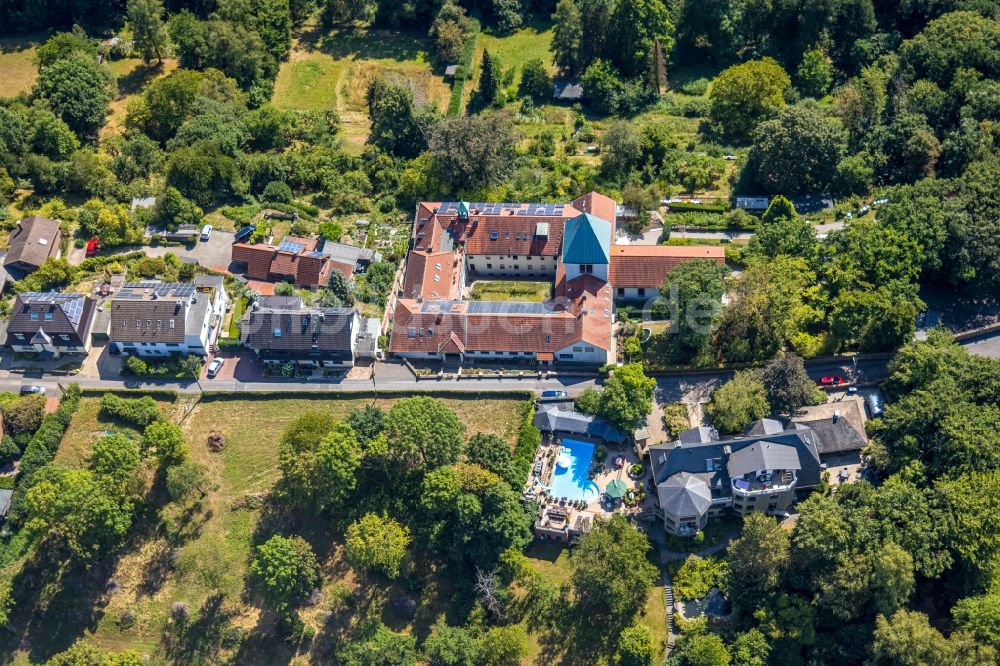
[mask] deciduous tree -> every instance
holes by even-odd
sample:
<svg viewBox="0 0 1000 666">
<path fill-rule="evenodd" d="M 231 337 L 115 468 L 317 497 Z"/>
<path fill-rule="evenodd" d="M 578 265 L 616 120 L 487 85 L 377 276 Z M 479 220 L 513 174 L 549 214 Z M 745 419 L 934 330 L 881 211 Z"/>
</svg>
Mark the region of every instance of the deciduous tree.
<svg viewBox="0 0 1000 666">
<path fill-rule="evenodd" d="M 302 602 L 320 583 L 320 570 L 311 546 L 299 536 L 285 537 L 276 534 L 266 542 L 257 547 L 250 568 L 256 583 L 258 592 L 269 607 L 278 612 L 284 612 Z"/>
<path fill-rule="evenodd" d="M 631 363 L 618 368 L 606 382 L 600 396 L 600 415 L 627 433 L 632 432 L 641 427 L 652 408 L 652 400 L 656 381 L 644 375 L 641 363 Z"/>
<path fill-rule="evenodd" d="M 657 568 L 647 561 L 646 556 L 649 546 L 646 536 L 632 527 L 621 514 L 615 514 L 610 519 L 598 521 L 590 532 L 581 537 L 575 554 L 576 564 L 572 579 L 576 602 L 583 617 L 588 619 L 592 628 L 604 632 L 609 636 L 629 625 L 637 610 L 644 605 L 652 584 L 658 573 Z"/>
<path fill-rule="evenodd" d="M 148 63 L 154 56 L 160 63 L 167 43 L 167 33 L 166 26 L 162 18 L 163 14 L 162 0 L 129 0 L 127 6 L 127 14 L 135 42 L 142 52 L 143 61 Z"/>
<path fill-rule="evenodd" d="M 778 63 L 769 57 L 761 60 L 752 60 L 726 69 L 716 78 L 709 93 L 711 123 L 721 135 L 736 141 L 747 141 L 760 123 L 773 115 L 785 106 L 784 93 L 790 84 L 790 79 Z"/>
<path fill-rule="evenodd" d="M 767 402 L 767 393 L 757 370 L 742 370 L 727 382 L 712 392 L 712 398 L 705 407 L 705 412 L 719 431 L 727 433 L 738 433 L 755 421 L 768 415 L 772 411 Z"/>
<path fill-rule="evenodd" d="M 349 526 L 346 533 L 346 559 L 355 568 L 380 573 L 389 578 L 396 578 L 405 559 L 410 541 L 409 529 L 388 517 L 369 513 Z"/>
</svg>

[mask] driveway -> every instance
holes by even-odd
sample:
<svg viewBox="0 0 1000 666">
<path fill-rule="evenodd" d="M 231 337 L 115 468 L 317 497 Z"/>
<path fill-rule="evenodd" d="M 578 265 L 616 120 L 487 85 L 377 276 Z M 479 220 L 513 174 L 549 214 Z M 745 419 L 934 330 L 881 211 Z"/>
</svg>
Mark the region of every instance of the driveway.
<svg viewBox="0 0 1000 666">
<path fill-rule="evenodd" d="M 101 251 L 99 256 L 111 256 L 130 253 L 138 250 L 151 257 L 161 257 L 169 253 L 173 254 L 179 257 L 190 257 L 196 259 L 201 266 L 208 268 L 217 268 L 226 269 L 231 262 L 231 248 L 234 238 L 234 232 L 214 230 L 208 241 L 204 242 L 197 241 L 186 245 L 168 246 L 134 246 L 115 248 L 109 251 Z M 72 248 L 67 259 L 73 265 L 79 265 L 85 258 L 85 248 Z"/>
<path fill-rule="evenodd" d="M 200 378 L 205 389 L 216 390 L 213 382 L 249 382 L 260 381 L 264 376 L 264 370 L 263 365 L 252 352 L 244 351 L 236 353 L 225 351 L 221 351 L 216 354 L 210 355 L 202 369 Z M 214 379 L 207 379 L 207 368 L 211 361 L 216 357 L 224 359 L 224 363 Z"/>
</svg>

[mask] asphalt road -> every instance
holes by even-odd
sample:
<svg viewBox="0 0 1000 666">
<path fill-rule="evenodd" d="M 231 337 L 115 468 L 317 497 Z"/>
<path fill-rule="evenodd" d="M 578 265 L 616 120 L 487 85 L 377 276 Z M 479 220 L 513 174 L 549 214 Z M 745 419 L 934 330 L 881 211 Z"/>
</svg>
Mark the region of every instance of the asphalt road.
<svg viewBox="0 0 1000 666">
<path fill-rule="evenodd" d="M 586 376 L 565 376 L 546 379 L 530 378 L 509 378 L 499 379 L 471 378 L 456 380 L 423 379 L 419 381 L 395 377 L 380 382 L 377 371 L 374 380 L 344 380 L 337 382 L 304 380 L 292 382 L 276 379 L 272 381 L 240 382 L 233 380 L 161 381 L 114 380 L 90 378 L 56 377 L 12 377 L 0 378 L 0 390 L 18 391 L 22 385 L 34 384 L 44 386 L 50 394 L 58 392 L 59 386 L 74 382 L 87 389 L 166 389 L 189 393 L 209 391 L 260 392 L 343 392 L 376 390 L 385 392 L 492 391 L 526 390 L 538 392 L 557 389 L 566 390 L 573 397 L 585 388 L 600 385 L 600 380 Z M 707 397 L 711 390 L 731 377 L 732 371 L 696 373 L 677 373 L 657 377 L 657 394 L 662 401 L 671 402 L 683 400 L 697 402 Z M 807 370 L 814 380 L 826 375 L 839 375 L 850 379 L 853 368 L 852 363 L 826 362 L 808 363 Z M 866 359 L 858 362 L 857 382 L 872 383 L 881 380 L 885 376 L 886 359 Z"/>
</svg>

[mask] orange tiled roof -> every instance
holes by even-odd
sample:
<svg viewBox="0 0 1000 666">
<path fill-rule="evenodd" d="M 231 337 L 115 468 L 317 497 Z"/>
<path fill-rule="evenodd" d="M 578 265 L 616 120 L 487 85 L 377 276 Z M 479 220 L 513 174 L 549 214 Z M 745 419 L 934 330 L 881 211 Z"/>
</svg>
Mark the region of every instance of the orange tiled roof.
<svg viewBox="0 0 1000 666">
<path fill-rule="evenodd" d="M 325 257 L 310 256 L 309 253 L 316 251 L 318 244 L 317 240 L 289 236 L 284 241 L 301 245 L 301 249 L 296 253 L 263 243 L 253 244 L 237 243 L 232 246 L 232 261 L 247 264 L 246 277 L 256 280 L 266 280 L 283 279 L 291 275 L 296 284 L 306 286 L 320 286 L 328 283 L 329 272 L 331 268 L 329 258 Z"/>
<path fill-rule="evenodd" d="M 582 340 L 600 346 L 600 336 L 591 335 L 590 326 L 592 321 L 567 310 L 548 308 L 543 312 L 516 314 L 469 312 L 469 301 L 451 301 L 446 303 L 448 311 L 443 313 L 431 303 L 421 303 L 411 299 L 401 299 L 397 302 L 389 351 L 398 353 L 413 352 L 439 352 L 447 345 L 451 348 L 453 335 L 468 351 L 531 352 L 556 352 Z M 608 324 L 608 340 L 610 340 L 610 324 Z"/>
<path fill-rule="evenodd" d="M 403 282 L 403 297 L 414 299 L 421 297 L 426 300 L 458 298 L 458 275 L 461 268 L 457 265 L 461 260 L 461 256 L 453 252 L 445 252 L 431 253 L 411 251 L 408 256 Z"/>
<path fill-rule="evenodd" d="M 694 259 L 710 259 L 721 263 L 725 263 L 725 252 L 723 246 L 666 246 L 612 245 L 611 252 L 609 278 L 611 285 L 616 288 L 649 288 L 658 289 L 663 285 L 666 275 L 677 266 Z"/>
</svg>

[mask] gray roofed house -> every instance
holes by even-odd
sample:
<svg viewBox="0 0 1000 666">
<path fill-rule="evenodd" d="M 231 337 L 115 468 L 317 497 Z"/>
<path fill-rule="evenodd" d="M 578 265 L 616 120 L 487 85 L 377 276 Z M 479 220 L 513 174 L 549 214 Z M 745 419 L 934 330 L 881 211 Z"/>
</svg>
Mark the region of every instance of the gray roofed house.
<svg viewBox="0 0 1000 666">
<path fill-rule="evenodd" d="M 620 443 L 625 441 L 626 434 L 616 427 L 600 417 L 587 415 L 571 410 L 563 410 L 554 405 L 550 405 L 537 410 L 533 419 L 533 424 L 542 431 L 551 432 L 562 432 L 586 436 L 616 443 Z"/>
<path fill-rule="evenodd" d="M 58 258 L 61 253 L 61 234 L 59 222 L 39 215 L 34 215 L 18 221 L 16 228 L 11 233 L 9 239 L 9 249 L 4 259 L 4 267 L 9 271 L 15 271 L 22 274 L 33 272 L 48 258 Z"/>
<path fill-rule="evenodd" d="M 764 436 L 779 433 L 785 430 L 784 425 L 779 421 L 774 419 L 764 418 L 753 422 L 746 430 L 746 436 Z"/>
<path fill-rule="evenodd" d="M 657 486 L 657 490 L 660 506 L 676 516 L 692 516 L 704 514 L 712 504 L 712 492 L 705 480 L 700 476 L 685 472 L 670 477 L 666 482 Z"/>
<path fill-rule="evenodd" d="M 259 303 L 245 313 L 241 328 L 241 338 L 244 345 L 255 352 L 264 363 L 277 363 L 294 362 L 301 367 L 323 368 L 350 367 L 355 363 L 358 340 L 365 337 L 359 312 L 353 308 L 305 308 L 300 301 L 297 308 L 263 307 Z"/>
<path fill-rule="evenodd" d="M 865 426 L 867 418 L 862 397 L 848 397 L 836 402 L 804 407 L 793 419 L 794 426 L 810 429 L 814 434 L 818 452 L 822 454 L 842 453 L 864 449 L 869 444 Z"/>
<path fill-rule="evenodd" d="M 303 304 L 301 296 L 297 295 L 285 296 L 273 295 L 275 296 L 260 296 L 257 301 L 258 307 L 262 309 L 295 310 L 302 308 Z"/>
<path fill-rule="evenodd" d="M 729 457 L 727 467 L 730 477 L 734 477 L 754 473 L 761 470 L 796 470 L 801 469 L 798 454 L 794 447 L 765 441 L 757 441 L 748 446 L 733 452 Z"/>
<path fill-rule="evenodd" d="M 649 454 L 665 529 L 672 534 L 692 534 L 704 528 L 709 518 L 728 510 L 743 516 L 749 511 L 760 510 L 772 514 L 782 514 L 792 505 L 797 489 L 819 485 L 822 473 L 816 435 L 811 429 L 799 424 L 784 429 L 777 420 L 757 421 L 748 428 L 747 433 L 761 433 L 727 439 L 708 439 L 712 429 L 690 429 L 676 442 L 650 447 Z M 700 494 L 702 486 L 708 490 L 711 501 L 708 505 L 694 500 L 684 503 L 678 496 L 679 488 L 697 488 Z M 701 483 L 695 483 L 690 477 L 698 478 Z"/>
<path fill-rule="evenodd" d="M 714 427 L 700 426 L 686 430 L 680 432 L 678 436 L 679 441 L 683 444 L 706 443 L 720 439 L 718 432 Z"/>
<path fill-rule="evenodd" d="M 335 262 L 346 266 L 350 266 L 352 271 L 358 266 L 366 266 L 370 264 L 381 260 L 381 254 L 369 248 L 364 248 L 352 245 L 340 243 L 332 241 L 326 241 L 322 248 L 322 252 Z"/>
<path fill-rule="evenodd" d="M 38 292 L 25 292 L 16 297 L 6 331 L 5 346 L 17 352 L 38 353 L 57 357 L 64 353 L 86 353 L 89 347 L 89 334 L 92 324 L 95 303 L 88 296 L 78 293 Z"/>
</svg>

